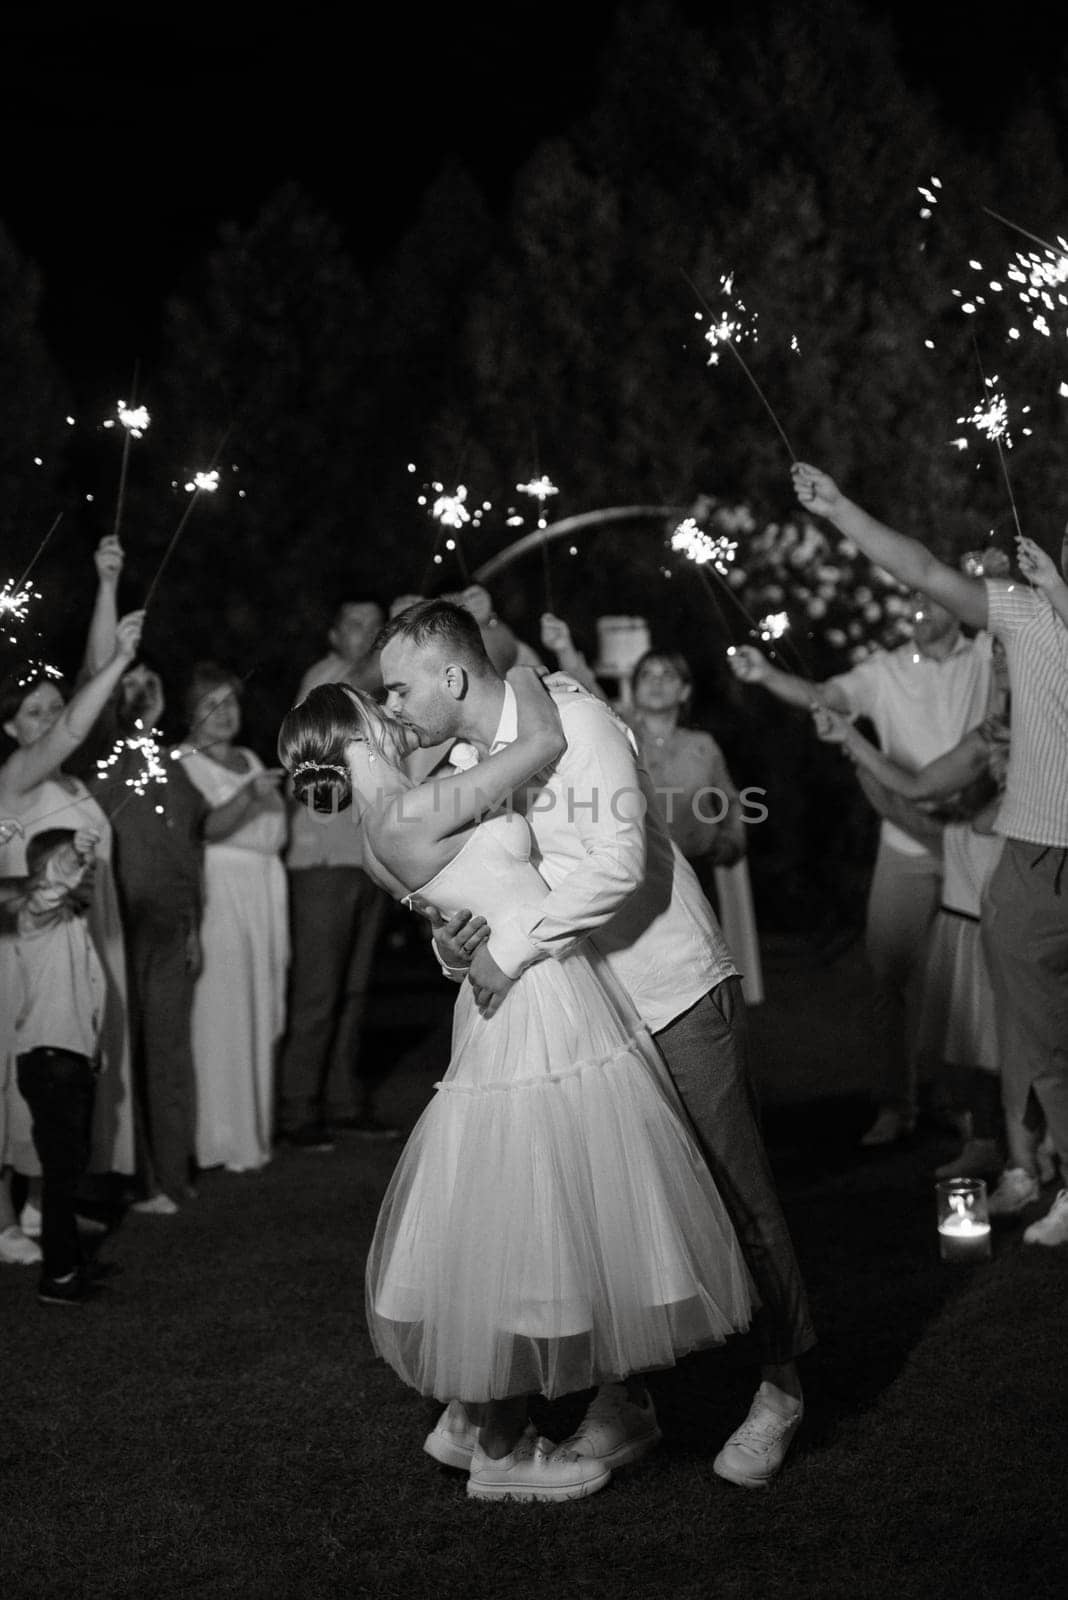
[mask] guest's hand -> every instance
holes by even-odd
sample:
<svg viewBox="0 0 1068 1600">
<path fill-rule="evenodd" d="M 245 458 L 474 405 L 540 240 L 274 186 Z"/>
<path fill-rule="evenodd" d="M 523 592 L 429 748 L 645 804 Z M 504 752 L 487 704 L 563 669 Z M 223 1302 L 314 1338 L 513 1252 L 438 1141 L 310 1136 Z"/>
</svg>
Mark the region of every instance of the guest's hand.
<svg viewBox="0 0 1068 1600">
<path fill-rule="evenodd" d="M 114 586 L 118 582 L 124 562 L 124 552 L 118 537 L 114 535 L 106 535 L 100 541 L 94 553 L 94 561 L 100 583 Z"/>
<path fill-rule="evenodd" d="M 489 626 L 495 618 L 493 602 L 488 592 L 481 584 L 471 584 L 455 597 L 455 601 L 472 615 L 480 627 Z"/>
<path fill-rule="evenodd" d="M 515 981 L 502 971 L 489 953 L 487 945 L 483 945 L 476 951 L 471 963 L 468 976 L 480 1014 L 487 1019 L 495 1014 Z"/>
<path fill-rule="evenodd" d="M 844 744 L 848 738 L 852 726 L 850 718 L 823 705 L 818 705 L 813 708 L 812 715 L 813 727 L 819 739 L 824 742 Z"/>
<path fill-rule="evenodd" d="M 75 831 L 74 838 L 72 842 L 74 850 L 81 861 L 86 862 L 94 858 L 95 850 L 100 838 L 99 832 L 86 826 Z"/>
<path fill-rule="evenodd" d="M 1018 563 L 1023 576 L 1038 588 L 1045 590 L 1052 588 L 1063 581 L 1061 574 L 1052 558 L 1033 540 L 1021 534 L 1016 539 Z"/>
<path fill-rule="evenodd" d="M 133 660 L 137 655 L 140 645 L 145 615 L 145 611 L 141 609 L 132 612 L 121 618 L 116 627 L 114 653 L 114 659 Z"/>
<path fill-rule="evenodd" d="M 761 651 L 752 646 L 744 645 L 734 648 L 728 655 L 728 663 L 733 674 L 743 682 L 760 684 L 766 682 L 772 670 L 771 665 Z"/>
<path fill-rule="evenodd" d="M 549 612 L 542 614 L 540 621 L 540 640 L 543 647 L 558 655 L 573 651 L 573 643 L 569 625 L 562 619 Z"/>
<path fill-rule="evenodd" d="M 803 507 L 814 514 L 831 517 L 839 507 L 843 498 L 835 481 L 828 474 L 813 466 L 799 462 L 794 464 L 791 474 L 795 494 Z"/>
</svg>

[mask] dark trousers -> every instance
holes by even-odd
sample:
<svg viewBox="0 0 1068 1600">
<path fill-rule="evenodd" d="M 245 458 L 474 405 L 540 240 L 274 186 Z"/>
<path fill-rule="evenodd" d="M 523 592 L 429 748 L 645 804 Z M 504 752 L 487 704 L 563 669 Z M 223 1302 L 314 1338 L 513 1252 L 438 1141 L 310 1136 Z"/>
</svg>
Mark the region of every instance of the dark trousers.
<svg viewBox="0 0 1068 1600">
<path fill-rule="evenodd" d="M 386 895 L 357 867 L 316 867 L 291 871 L 288 876 L 291 941 L 287 1027 L 278 1062 L 278 1130 L 286 1134 L 312 1122 L 349 1116 L 365 1105 L 384 1072 L 380 1066 L 362 1061 L 360 1046 L 372 965 L 386 906 Z"/>
<path fill-rule="evenodd" d="M 148 1194 L 162 1191 L 178 1203 L 187 1196 L 195 1147 L 195 1083 L 191 1038 L 191 1019 L 195 980 L 187 967 L 187 940 L 191 922 L 128 917 L 125 930 L 131 993 L 130 997 L 139 1139 L 138 1164 Z"/>
<path fill-rule="evenodd" d="M 727 978 L 655 1036 L 737 1234 L 761 1303 L 751 1327 L 764 1365 L 794 1361 L 815 1344 L 805 1288 L 776 1189 L 761 1132 L 759 1104 L 749 1070 L 747 1018 L 740 977 Z"/>
<path fill-rule="evenodd" d="M 81 1268 L 82 1256 L 77 1227 L 75 1201 L 77 1187 L 89 1164 L 91 1118 L 95 1091 L 95 1073 L 88 1057 L 62 1049 L 39 1047 L 17 1057 L 17 1084 L 31 1112 L 33 1142 L 42 1170 L 42 1237 L 43 1275 L 54 1278 L 65 1276 Z"/>
</svg>

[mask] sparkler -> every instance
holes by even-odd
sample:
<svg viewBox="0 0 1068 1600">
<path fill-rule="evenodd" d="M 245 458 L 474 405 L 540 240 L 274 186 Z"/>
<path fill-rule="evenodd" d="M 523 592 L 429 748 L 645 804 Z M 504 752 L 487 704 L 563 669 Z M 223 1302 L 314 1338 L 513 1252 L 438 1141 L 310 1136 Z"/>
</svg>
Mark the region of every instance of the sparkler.
<svg viewBox="0 0 1068 1600">
<path fill-rule="evenodd" d="M 153 598 L 165 567 L 192 512 L 201 494 L 206 493 L 215 493 L 218 487 L 219 473 L 215 468 L 195 473 L 192 479 L 184 485 L 186 491 L 191 497 L 164 552 L 163 556 L 149 586 L 143 605 L 143 610 L 147 610 Z"/>
<path fill-rule="evenodd" d="M 31 572 L 62 520 L 63 513 L 59 512 L 25 568 L 17 580 L 11 584 L 12 592 L 22 591 Z"/>
<path fill-rule="evenodd" d="M 968 421 L 995 444 L 1018 538 L 1023 536 L 1005 455 L 1005 448 L 1011 448 L 1011 437 L 1008 432 L 1008 407 L 1004 397 L 996 391 L 997 376 L 987 380 L 977 344 L 973 338 L 973 346 L 984 388 L 992 391 L 984 403 L 979 402 L 967 419 L 957 419 L 962 423 Z"/>
<path fill-rule="evenodd" d="M 449 493 L 443 483 L 435 480 L 428 485 L 424 484 L 416 502 L 427 511 L 438 529 L 427 569 L 420 584 L 420 591 L 425 590 L 435 567 L 443 564 L 442 548 L 455 556 L 465 586 L 470 584 L 471 578 L 458 533 L 465 527 L 478 528 L 485 513 L 491 509 L 491 502 L 485 501 L 477 505 L 469 503 L 467 486 L 461 482 Z M 417 470 L 413 462 L 408 464 L 408 472 L 413 473 Z M 447 538 L 442 536 L 445 529 L 452 530 Z"/>
<path fill-rule="evenodd" d="M 150 783 L 164 786 L 168 780 L 167 768 L 163 762 L 158 729 L 145 730 L 139 718 L 134 725 L 138 732 L 117 740 L 108 756 L 97 761 L 97 778 L 108 783 L 120 781 L 131 791 L 109 815 L 113 821 L 133 796 L 143 799 Z M 106 775 L 127 752 L 139 753 L 145 762 L 143 770 L 121 780 L 106 779 Z M 164 807 L 158 803 L 154 808 L 158 815 L 164 815 Z"/>
<path fill-rule="evenodd" d="M 536 527 L 543 532 L 547 525 L 545 502 L 559 492 L 557 486 L 544 474 L 525 483 L 516 484 L 516 491 L 537 500 L 539 511 Z M 548 543 L 544 536 L 541 542 L 545 611 L 549 613 L 556 612 L 553 600 Z"/>
<path fill-rule="evenodd" d="M 42 597 L 38 591 L 26 587 L 16 588 L 13 580 L 8 580 L 0 591 L 0 627 L 8 627 L 26 621 L 29 603 L 34 599 Z M 19 642 L 15 633 L 8 633 L 8 642 L 14 645 Z"/>
<path fill-rule="evenodd" d="M 711 320 L 704 337 L 711 347 L 708 365 L 718 365 L 720 346 L 725 346 L 732 354 L 751 384 L 783 442 L 792 462 L 796 463 L 797 459 L 790 441 L 777 416 L 738 347 L 738 339 L 748 334 L 755 339 L 753 328 L 745 325 L 746 309 L 740 301 L 735 301 L 732 307 L 733 315 L 725 311 L 717 317 L 688 274 L 684 270 L 683 275 Z M 720 277 L 720 288 L 729 298 L 733 292 L 733 273 Z"/>
<path fill-rule="evenodd" d="M 670 538 L 671 548 L 686 557 L 694 566 L 729 639 L 731 634 L 721 609 L 716 591 L 709 577 L 709 569 L 715 575 L 720 591 L 726 595 L 745 619 L 750 636 L 781 642 L 783 650 L 789 652 L 800 676 L 811 681 L 811 674 L 802 658 L 786 636 L 790 624 L 787 613 L 775 613 L 756 622 L 727 581 L 738 547 L 737 542 L 724 535 L 713 536 L 702 530 L 694 517 L 688 517 L 677 525 Z M 732 654 L 735 648 L 732 643 L 727 654 Z"/>
<path fill-rule="evenodd" d="M 118 539 L 124 507 L 131 439 L 142 439 L 151 419 L 145 406 L 129 405 L 121 398 L 117 403 L 117 417 L 104 422 L 103 426 L 109 429 L 114 427 L 117 419 L 124 433 L 115 516 L 112 533 Z M 131 394 L 136 394 L 139 363 L 135 363 Z"/>
</svg>

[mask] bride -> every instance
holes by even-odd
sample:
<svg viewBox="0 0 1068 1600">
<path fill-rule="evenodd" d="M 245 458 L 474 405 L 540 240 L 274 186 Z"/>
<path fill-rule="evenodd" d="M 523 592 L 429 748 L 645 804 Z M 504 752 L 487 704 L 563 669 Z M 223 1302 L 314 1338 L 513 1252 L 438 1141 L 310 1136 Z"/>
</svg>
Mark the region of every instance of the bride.
<svg viewBox="0 0 1068 1600">
<path fill-rule="evenodd" d="M 367 1315 L 373 1346 L 406 1383 L 425 1396 L 461 1401 L 481 1425 L 470 1463 L 467 1494 L 487 1499 L 573 1499 L 595 1492 L 611 1475 L 605 1464 L 537 1437 L 526 1412 L 532 1392 L 551 1398 L 675 1363 L 685 1353 L 717 1344 L 750 1321 L 750 1283 L 731 1224 L 687 1126 L 654 1044 L 596 953 L 587 945 L 562 960 L 546 960 L 528 969 L 489 1019 L 480 1015 L 469 983 L 457 994 L 450 1064 L 400 1156 L 381 1208 L 367 1265 Z M 521 812 L 524 785 L 567 748 L 555 706 L 535 672 L 520 668 L 510 674 L 519 707 L 518 739 L 471 770 L 414 785 L 402 768 L 417 736 L 367 696 L 337 683 L 318 687 L 283 719 L 278 752 L 302 803 L 323 813 L 353 804 L 353 824 L 363 829 L 367 871 L 399 901 L 419 895 L 446 917 L 465 907 L 499 926 L 549 892 L 530 859 L 531 835 Z"/>
</svg>

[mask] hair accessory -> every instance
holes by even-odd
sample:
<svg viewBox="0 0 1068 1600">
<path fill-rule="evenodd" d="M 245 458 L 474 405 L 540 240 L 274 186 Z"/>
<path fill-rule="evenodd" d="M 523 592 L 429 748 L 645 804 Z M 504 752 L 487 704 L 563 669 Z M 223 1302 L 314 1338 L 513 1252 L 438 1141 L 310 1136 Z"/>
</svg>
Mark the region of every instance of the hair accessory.
<svg viewBox="0 0 1068 1600">
<path fill-rule="evenodd" d="M 330 773 L 347 780 L 350 775 L 347 768 L 339 764 L 306 761 L 297 764 L 292 770 L 291 777 L 295 779 L 306 772 L 314 772 L 322 774 Z"/>
</svg>

